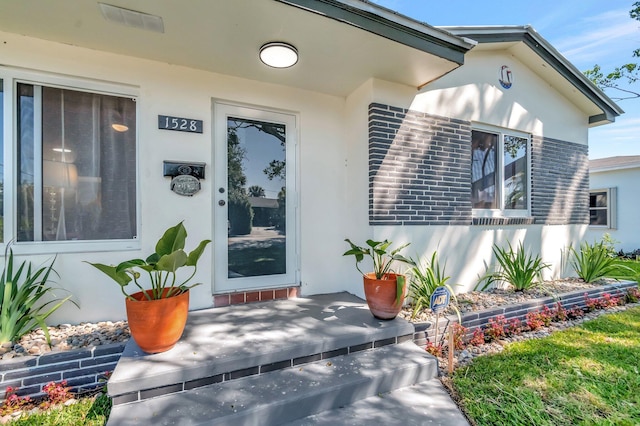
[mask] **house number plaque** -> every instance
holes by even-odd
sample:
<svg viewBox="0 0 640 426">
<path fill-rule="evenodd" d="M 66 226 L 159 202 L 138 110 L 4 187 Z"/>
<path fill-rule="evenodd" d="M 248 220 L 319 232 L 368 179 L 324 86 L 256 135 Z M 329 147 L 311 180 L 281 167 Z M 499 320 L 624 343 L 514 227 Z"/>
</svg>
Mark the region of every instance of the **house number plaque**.
<svg viewBox="0 0 640 426">
<path fill-rule="evenodd" d="M 158 128 L 164 130 L 169 130 L 186 132 L 199 133 L 203 133 L 203 121 L 195 119 L 178 117 L 161 115 L 158 115 Z"/>
<path fill-rule="evenodd" d="M 165 160 L 163 163 L 163 172 L 164 176 L 173 178 L 171 180 L 170 189 L 177 194 L 185 196 L 192 196 L 201 190 L 201 185 L 200 180 L 205 178 L 205 163 L 191 162 L 185 162 L 169 161 Z"/>
<path fill-rule="evenodd" d="M 192 196 L 199 191 L 200 191 L 201 187 L 200 181 L 195 177 L 190 175 L 178 175 L 172 179 L 170 189 L 174 192 L 180 195 L 187 196 Z"/>
</svg>

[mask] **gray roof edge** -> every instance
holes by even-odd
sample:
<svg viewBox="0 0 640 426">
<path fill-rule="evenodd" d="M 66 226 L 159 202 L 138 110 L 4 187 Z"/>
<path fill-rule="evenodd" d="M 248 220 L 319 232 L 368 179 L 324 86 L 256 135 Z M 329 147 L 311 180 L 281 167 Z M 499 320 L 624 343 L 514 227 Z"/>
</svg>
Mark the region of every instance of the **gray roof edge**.
<svg viewBox="0 0 640 426">
<path fill-rule="evenodd" d="M 584 95 L 596 105 L 603 110 L 603 114 L 591 117 L 591 122 L 601 121 L 602 117 L 606 117 L 606 121 L 614 122 L 616 117 L 624 113 L 622 109 L 548 42 L 530 25 L 522 26 L 473 26 L 439 27 L 453 34 L 470 38 L 480 43 L 493 43 L 513 41 L 522 41 L 562 75 Z"/>
<path fill-rule="evenodd" d="M 640 155 L 633 155 L 631 156 L 617 156 L 594 159 L 589 161 L 589 172 L 594 173 L 612 171 L 640 168 Z"/>
<path fill-rule="evenodd" d="M 367 0 L 275 0 L 281 3 L 307 10 L 356 27 L 388 39 L 443 58 L 461 65 L 464 63 L 464 54 L 474 47 L 477 43 L 472 40 L 452 34 L 446 31 L 418 21 L 373 3 Z"/>
</svg>

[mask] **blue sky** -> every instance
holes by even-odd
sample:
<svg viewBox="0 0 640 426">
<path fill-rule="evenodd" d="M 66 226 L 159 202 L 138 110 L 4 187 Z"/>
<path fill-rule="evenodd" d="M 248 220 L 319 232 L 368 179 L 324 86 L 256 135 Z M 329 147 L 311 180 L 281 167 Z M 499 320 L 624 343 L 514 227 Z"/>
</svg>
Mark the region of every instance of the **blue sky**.
<svg viewBox="0 0 640 426">
<path fill-rule="evenodd" d="M 375 3 L 434 26 L 481 25 L 530 25 L 581 71 L 588 69 L 597 63 L 606 71 L 628 62 L 640 62 L 640 58 L 632 58 L 633 49 L 640 48 L 640 22 L 630 19 L 629 12 L 635 0 L 537 0 L 531 1 L 513 0 L 509 1 L 493 0 L 451 0 L 445 1 L 423 0 L 373 0 Z M 640 155 L 640 98 L 616 102 L 625 112 L 615 123 L 594 128 L 589 131 L 590 159 L 621 155 Z M 605 91 L 611 98 L 619 97 L 621 92 Z M 636 83 L 635 90 L 640 92 L 640 83 Z"/>
</svg>

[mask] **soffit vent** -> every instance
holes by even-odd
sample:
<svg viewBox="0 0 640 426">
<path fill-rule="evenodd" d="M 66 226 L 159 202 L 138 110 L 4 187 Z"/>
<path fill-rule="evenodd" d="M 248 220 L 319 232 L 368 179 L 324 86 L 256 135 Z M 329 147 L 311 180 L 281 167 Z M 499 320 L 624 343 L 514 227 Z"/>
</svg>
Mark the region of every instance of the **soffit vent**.
<svg viewBox="0 0 640 426">
<path fill-rule="evenodd" d="M 164 33 L 164 26 L 162 18 L 158 16 L 127 9 L 103 3 L 98 3 L 102 14 L 106 20 L 131 27 L 160 33 Z"/>
</svg>

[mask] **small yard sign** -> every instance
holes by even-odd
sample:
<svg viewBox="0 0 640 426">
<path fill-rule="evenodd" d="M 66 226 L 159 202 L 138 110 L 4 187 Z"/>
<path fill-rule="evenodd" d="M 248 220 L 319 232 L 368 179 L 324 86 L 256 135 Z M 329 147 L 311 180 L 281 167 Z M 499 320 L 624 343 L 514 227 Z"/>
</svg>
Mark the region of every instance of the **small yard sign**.
<svg viewBox="0 0 640 426">
<path fill-rule="evenodd" d="M 435 314 L 439 314 L 445 310 L 449 304 L 450 300 L 450 292 L 445 286 L 440 286 L 435 289 L 431 296 L 430 301 L 430 305 L 431 309 Z"/>
<path fill-rule="evenodd" d="M 430 305 L 431 309 L 436 316 L 435 333 L 434 341 L 437 346 L 438 343 L 438 321 L 441 313 L 446 309 L 449 304 L 450 298 L 450 292 L 446 286 L 440 286 L 435 289 L 431 296 L 430 301 Z"/>
</svg>

